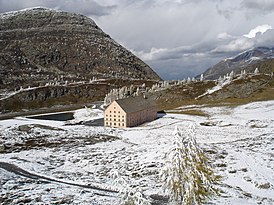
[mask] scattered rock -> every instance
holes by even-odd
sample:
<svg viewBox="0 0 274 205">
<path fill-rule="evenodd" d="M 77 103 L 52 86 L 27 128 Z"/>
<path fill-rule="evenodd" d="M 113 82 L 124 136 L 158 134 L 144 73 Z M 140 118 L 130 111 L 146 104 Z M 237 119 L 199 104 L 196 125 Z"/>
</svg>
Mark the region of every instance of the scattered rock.
<svg viewBox="0 0 274 205">
<path fill-rule="evenodd" d="M 252 194 L 247 192 L 243 192 L 243 194 L 245 197 L 252 198 Z"/>
<path fill-rule="evenodd" d="M 216 164 L 216 167 L 226 167 L 228 166 L 224 163 L 220 163 Z"/>
<path fill-rule="evenodd" d="M 168 202 L 169 201 L 169 197 L 167 196 L 156 194 L 152 194 L 151 196 L 150 194 L 150 198 L 155 202 L 152 204 L 163 204 L 159 202 Z"/>
<path fill-rule="evenodd" d="M 73 201 L 73 196 L 65 196 L 67 197 L 56 199 L 56 200 L 51 203 L 53 204 L 57 204 L 55 205 L 60 204 L 71 204 Z"/>
<path fill-rule="evenodd" d="M 247 122 L 247 126 L 251 128 L 266 128 L 267 127 L 269 123 L 265 121 L 257 120 L 251 120 Z"/>
<path fill-rule="evenodd" d="M 24 132 L 30 132 L 32 128 L 30 125 L 20 125 L 18 128 L 19 131 Z"/>
<path fill-rule="evenodd" d="M 244 168 L 240 169 L 240 171 L 247 172 L 248 171 L 247 168 Z"/>
<path fill-rule="evenodd" d="M 271 185 L 268 181 L 267 183 L 259 184 L 256 185 L 257 188 L 262 189 L 268 189 L 272 186 Z"/>
<path fill-rule="evenodd" d="M 248 182 L 251 182 L 253 180 L 248 176 L 245 176 L 242 178 Z"/>
<path fill-rule="evenodd" d="M 209 154 L 217 154 L 217 151 L 212 149 L 207 149 L 209 150 L 204 150 Z"/>
<path fill-rule="evenodd" d="M 217 122 L 209 121 L 204 121 L 206 122 L 201 122 L 200 125 L 205 126 L 216 126 L 217 124 Z"/>
<path fill-rule="evenodd" d="M 0 147 L 0 153 L 4 152 L 5 151 L 5 147 L 1 142 Z"/>
</svg>

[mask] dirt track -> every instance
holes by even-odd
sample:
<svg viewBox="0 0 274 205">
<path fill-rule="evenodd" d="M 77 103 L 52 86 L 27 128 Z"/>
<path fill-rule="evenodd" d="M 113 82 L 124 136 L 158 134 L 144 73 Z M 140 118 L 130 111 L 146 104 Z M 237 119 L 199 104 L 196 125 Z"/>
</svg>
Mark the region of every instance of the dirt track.
<svg viewBox="0 0 274 205">
<path fill-rule="evenodd" d="M 4 162 L 0 162 L 0 168 L 7 170 L 5 171 L 11 172 L 17 175 L 22 176 L 33 179 L 38 180 L 44 180 L 50 182 L 55 182 L 64 184 L 74 186 L 80 187 L 88 189 L 92 189 L 100 192 L 93 193 L 95 194 L 103 196 L 111 196 L 115 197 L 117 195 L 108 195 L 110 194 L 114 194 L 118 193 L 118 191 L 109 189 L 101 188 L 97 186 L 88 185 L 78 184 L 70 182 L 63 181 L 56 179 L 39 175 L 34 173 L 31 173 L 13 164 L 8 163 Z"/>
</svg>

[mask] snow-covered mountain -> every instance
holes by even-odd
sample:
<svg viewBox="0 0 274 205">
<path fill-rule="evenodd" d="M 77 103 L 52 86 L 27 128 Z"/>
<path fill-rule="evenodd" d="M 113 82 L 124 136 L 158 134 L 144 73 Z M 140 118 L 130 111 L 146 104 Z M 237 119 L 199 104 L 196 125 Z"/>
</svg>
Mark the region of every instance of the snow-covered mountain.
<svg viewBox="0 0 274 205">
<path fill-rule="evenodd" d="M 207 79 L 216 79 L 220 76 L 226 75 L 226 74 L 231 72 L 232 70 L 237 73 L 238 73 L 242 70 L 246 70 L 248 72 L 253 72 L 256 67 L 260 68 L 261 67 L 263 68 L 262 72 L 268 73 L 273 71 L 273 70 L 274 48 L 262 47 L 258 47 L 243 52 L 233 57 L 224 59 L 215 65 L 211 67 L 204 72 L 204 77 Z M 261 65 L 264 64 L 263 66 Z"/>
</svg>

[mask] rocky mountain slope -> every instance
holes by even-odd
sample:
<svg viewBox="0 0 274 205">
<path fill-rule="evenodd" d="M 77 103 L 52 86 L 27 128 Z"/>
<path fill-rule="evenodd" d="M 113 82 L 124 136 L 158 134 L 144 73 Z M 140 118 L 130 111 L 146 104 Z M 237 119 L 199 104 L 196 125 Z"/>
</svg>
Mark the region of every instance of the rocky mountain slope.
<svg viewBox="0 0 274 205">
<path fill-rule="evenodd" d="M 94 77 L 99 78 L 108 78 L 143 79 L 159 80 L 160 78 L 151 68 L 137 57 L 116 42 L 99 28 L 92 19 L 79 14 L 70 13 L 42 8 L 33 8 L 19 11 L 0 14 L 0 84 L 0 90 L 13 90 L 22 87 L 45 85 L 47 83 L 63 83 L 67 82 L 88 80 Z"/>
<path fill-rule="evenodd" d="M 210 68 L 204 72 L 204 77 L 207 79 L 216 79 L 229 73 L 233 70 L 236 73 L 240 73 L 242 69 L 247 71 L 245 72 L 254 72 L 255 68 L 258 68 L 261 72 L 266 73 L 270 73 L 274 71 L 274 48 L 260 47 L 258 47 L 244 52 L 234 57 L 225 59 Z"/>
<path fill-rule="evenodd" d="M 87 106 L 93 102 L 98 101 L 102 101 L 108 92 L 113 89 L 125 86 L 131 85 L 135 87 L 138 87 L 144 84 L 150 88 L 155 81 L 141 80 L 114 79 L 109 79 L 107 80 L 98 80 L 89 82 L 65 84 L 55 85 L 51 85 L 36 87 L 32 87 L 20 90 L 13 92 L 8 92 L 6 95 L 0 96 L 0 119 L 4 117 L 3 115 L 10 115 L 10 112 L 32 112 L 37 111 L 37 113 L 51 110 L 53 111 L 57 110 L 59 111 Z"/>
</svg>

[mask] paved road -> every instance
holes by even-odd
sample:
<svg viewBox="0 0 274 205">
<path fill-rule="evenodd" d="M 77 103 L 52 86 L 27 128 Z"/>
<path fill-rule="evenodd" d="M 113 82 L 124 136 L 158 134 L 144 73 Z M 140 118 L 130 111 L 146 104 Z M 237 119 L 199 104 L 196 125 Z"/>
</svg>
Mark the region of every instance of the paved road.
<svg viewBox="0 0 274 205">
<path fill-rule="evenodd" d="M 70 182 L 67 182 L 52 178 L 43 176 L 33 173 L 31 173 L 13 164 L 8 163 L 4 162 L 0 162 L 0 168 L 7 170 L 5 171 L 11 172 L 17 175 L 22 176 L 33 179 L 38 180 L 45 180 L 49 182 L 55 182 L 73 186 L 82 187 L 82 188 L 91 189 L 97 191 L 101 191 L 93 194 L 95 194 L 103 196 L 108 196 L 117 197 L 117 195 L 118 191 L 109 189 L 102 188 L 97 186 L 88 185 L 78 184 Z"/>
</svg>

